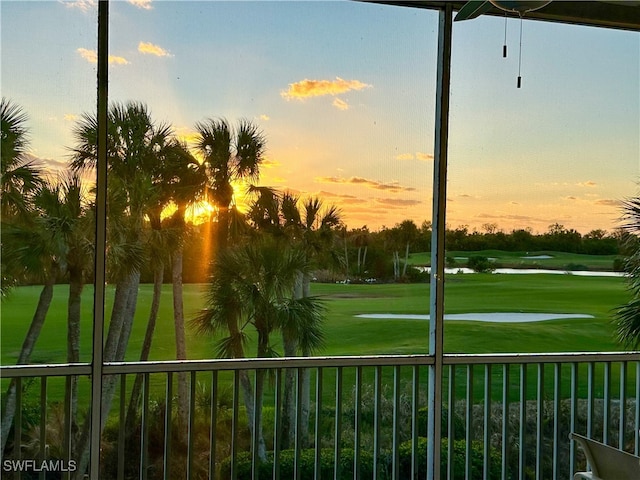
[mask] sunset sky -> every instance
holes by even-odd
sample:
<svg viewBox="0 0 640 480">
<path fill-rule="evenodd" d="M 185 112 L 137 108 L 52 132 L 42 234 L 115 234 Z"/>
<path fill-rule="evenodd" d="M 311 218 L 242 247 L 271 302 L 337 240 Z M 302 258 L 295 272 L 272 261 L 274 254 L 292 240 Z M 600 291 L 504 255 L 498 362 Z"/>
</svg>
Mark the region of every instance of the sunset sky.
<svg viewBox="0 0 640 480">
<path fill-rule="evenodd" d="M 268 141 L 267 157 L 261 172 L 260 184 L 322 198 L 341 207 L 349 228 L 392 226 L 409 217 L 418 224 L 431 218 L 437 38 L 437 12 L 356 2 L 112 1 L 110 28 L 110 100 L 118 101 L 138 100 L 147 103 L 155 120 L 172 123 L 177 134 L 189 139 L 196 121 L 223 116 L 233 124 L 242 117 L 260 125 Z M 505 19 L 483 17 L 455 25 L 452 72 L 448 225 L 481 229 L 483 224 L 494 223 L 504 230 L 528 227 L 539 233 L 555 222 L 585 233 L 594 228 L 613 229 L 620 214 L 618 201 L 637 193 L 640 170 L 640 35 L 636 33 L 529 21 L 523 23 L 522 88 L 517 90 L 519 21 L 507 21 L 508 59 L 502 59 Z M 68 162 L 74 123 L 82 113 L 95 110 L 96 2 L 89 1 L 1 1 L 1 93 L 28 112 L 32 154 L 58 170 Z"/>
</svg>

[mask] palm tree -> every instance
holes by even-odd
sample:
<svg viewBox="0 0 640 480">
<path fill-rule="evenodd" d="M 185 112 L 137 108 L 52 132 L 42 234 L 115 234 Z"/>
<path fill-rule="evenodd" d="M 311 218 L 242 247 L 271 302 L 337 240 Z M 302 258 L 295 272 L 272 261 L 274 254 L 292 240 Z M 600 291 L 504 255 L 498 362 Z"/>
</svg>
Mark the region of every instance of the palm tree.
<svg viewBox="0 0 640 480">
<path fill-rule="evenodd" d="M 296 299 L 291 297 L 291 292 L 299 273 L 308 270 L 308 264 L 303 251 L 290 247 L 288 243 L 263 237 L 220 253 L 216 260 L 211 282 L 206 297 L 206 308 L 191 321 L 196 330 L 201 333 L 217 334 L 223 332 L 229 334 L 218 341 L 216 354 L 220 357 L 242 358 L 246 357 L 247 337 L 246 327 L 252 326 L 257 334 L 256 357 L 269 357 L 273 355 L 269 337 L 276 331 L 297 331 L 306 330 L 306 337 L 317 344 L 322 340 L 321 323 L 324 308 L 317 298 Z M 265 371 L 257 370 L 253 387 L 246 371 L 240 373 L 245 406 L 251 431 L 257 426 L 258 456 L 264 460 L 266 456 L 261 419 Z M 254 387 L 256 402 L 254 406 Z"/>
<path fill-rule="evenodd" d="M 616 326 L 618 339 L 625 347 L 636 349 L 640 346 L 640 197 L 634 197 L 623 202 L 623 226 L 625 247 L 629 253 L 626 262 L 625 269 L 627 273 L 627 285 L 632 297 L 628 303 L 618 308 L 616 312 Z"/>
<path fill-rule="evenodd" d="M 16 215 L 25 213 L 28 209 L 30 196 L 41 182 L 41 166 L 27 154 L 28 141 L 26 124 L 27 116 L 20 107 L 4 97 L 0 103 L 0 159 L 1 213 L 3 220 Z"/>
<path fill-rule="evenodd" d="M 282 237 L 301 251 L 304 259 L 310 265 L 317 265 L 319 258 L 326 253 L 333 241 L 335 230 L 341 223 L 339 210 L 334 206 L 323 209 L 319 198 L 309 198 L 300 209 L 298 197 L 288 192 L 279 195 L 275 190 L 265 187 L 255 187 L 250 190 L 258 196 L 251 206 L 249 217 L 256 227 L 276 237 Z M 316 327 L 308 330 L 303 324 L 296 327 L 282 329 L 284 355 L 288 357 L 297 355 L 308 356 L 322 345 L 312 333 Z M 289 369 L 285 375 L 285 383 L 283 407 L 283 438 L 286 446 L 293 443 L 295 431 L 295 372 Z M 310 371 L 303 368 L 301 372 L 303 397 L 301 400 L 303 417 L 300 438 L 306 439 L 308 430 L 310 383 Z M 300 270 L 295 280 L 291 297 L 300 300 L 310 298 L 311 271 Z"/>
<path fill-rule="evenodd" d="M 53 290 L 57 277 L 65 270 L 68 250 L 65 237 L 69 231 L 67 208 L 59 187 L 42 182 L 33 197 L 34 208 L 29 214 L 32 218 L 27 222 L 19 223 L 15 222 L 6 224 L 3 230 L 3 260 L 6 264 L 8 271 L 14 272 L 15 276 L 41 281 L 43 286 L 30 326 L 17 359 L 17 364 L 24 364 L 28 363 L 45 321 L 53 296 Z M 4 451 L 9 431 L 11 427 L 16 407 L 16 380 L 12 380 L 9 386 L 2 421 L 0 439 L 0 457 Z"/>
<path fill-rule="evenodd" d="M 130 101 L 126 104 L 115 103 L 109 108 L 108 123 L 108 164 L 109 182 L 107 194 L 109 203 L 108 260 L 109 275 L 115 283 L 114 301 L 103 353 L 104 361 L 121 361 L 125 356 L 137 303 L 137 297 L 141 266 L 145 258 L 144 232 L 145 216 L 153 205 L 158 205 L 160 192 L 153 183 L 159 178 L 158 161 L 170 146 L 171 129 L 167 124 L 154 124 L 146 105 Z M 74 130 L 77 145 L 72 150 L 72 167 L 77 171 L 93 169 L 97 161 L 97 116 L 84 113 Z M 79 458 L 78 467 L 79 475 L 83 475 L 88 461 L 89 422 L 87 418 L 78 445 Z M 103 424 L 107 417 L 115 389 L 115 377 L 108 377 L 105 381 L 103 391 Z"/>
<path fill-rule="evenodd" d="M 258 178 L 260 165 L 263 161 L 266 145 L 266 141 L 262 133 L 257 126 L 246 120 L 241 120 L 236 128 L 232 129 L 225 119 L 208 119 L 195 125 L 198 135 L 196 150 L 201 155 L 209 177 L 209 192 L 212 201 L 218 210 L 216 249 L 220 252 L 227 247 L 230 221 L 230 211 L 233 207 L 234 196 L 233 183 L 242 180 L 252 181 Z"/>
</svg>

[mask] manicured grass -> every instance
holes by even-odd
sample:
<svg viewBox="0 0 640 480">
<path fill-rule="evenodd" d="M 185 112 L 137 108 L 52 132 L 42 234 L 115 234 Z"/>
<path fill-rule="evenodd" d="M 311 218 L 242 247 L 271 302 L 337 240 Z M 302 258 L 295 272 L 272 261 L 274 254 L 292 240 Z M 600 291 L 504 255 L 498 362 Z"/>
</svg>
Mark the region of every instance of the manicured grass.
<svg viewBox="0 0 640 480">
<path fill-rule="evenodd" d="M 445 326 L 445 351 L 449 353 L 602 351 L 621 350 L 614 338 L 614 329 L 611 321 L 613 308 L 628 301 L 623 278 L 597 277 L 582 277 L 567 275 L 507 275 L 475 274 L 471 275 L 448 275 L 446 283 L 446 313 L 501 312 L 576 313 L 593 315 L 594 319 L 566 320 L 505 324 L 462 321 L 446 321 Z M 429 309 L 429 284 L 423 284 L 312 284 L 312 293 L 325 299 L 328 311 L 326 323 L 326 348 L 316 353 L 326 355 L 410 354 L 428 353 L 428 322 L 423 320 L 390 320 L 355 318 L 360 313 L 398 313 L 427 314 Z M 1 339 L 3 365 L 14 364 L 38 298 L 40 287 L 23 287 L 15 290 L 2 306 Z M 32 363 L 64 362 L 66 357 L 66 285 L 56 286 L 54 301 L 32 357 Z M 151 355 L 153 360 L 167 360 L 175 358 L 171 293 L 171 285 L 165 285 Z M 138 307 L 126 360 L 138 360 L 151 300 L 152 285 L 141 285 Z M 92 288 L 87 288 L 84 294 L 81 361 L 90 361 L 91 334 Z M 214 339 L 198 335 L 188 329 L 188 347 L 189 359 L 212 358 Z M 202 305 L 203 285 L 185 285 L 185 317 L 190 318 Z M 152 390 L 158 394 L 162 392 L 164 379 L 156 375 L 152 380 Z M 353 371 L 345 373 L 345 385 L 351 385 Z M 326 394 L 329 402 L 332 382 L 328 374 Z M 254 352 L 253 341 L 249 342 L 248 352 Z M 109 288 L 108 306 L 114 292 Z M 273 344 L 280 350 L 278 337 Z M 50 387 L 52 395 L 59 387 Z"/>
<path fill-rule="evenodd" d="M 446 256 L 456 259 L 456 265 L 460 267 L 466 266 L 467 259 L 472 256 L 482 256 L 493 259 L 498 267 L 509 268 L 565 269 L 569 266 L 579 266 L 591 271 L 612 271 L 614 260 L 618 255 L 588 255 L 549 251 L 523 252 L 513 252 L 497 250 L 484 250 L 482 251 L 447 251 Z M 430 266 L 430 252 L 420 252 L 410 254 L 409 259 L 410 264 L 421 266 Z M 526 257 L 548 256 L 553 258 L 528 258 Z"/>
</svg>

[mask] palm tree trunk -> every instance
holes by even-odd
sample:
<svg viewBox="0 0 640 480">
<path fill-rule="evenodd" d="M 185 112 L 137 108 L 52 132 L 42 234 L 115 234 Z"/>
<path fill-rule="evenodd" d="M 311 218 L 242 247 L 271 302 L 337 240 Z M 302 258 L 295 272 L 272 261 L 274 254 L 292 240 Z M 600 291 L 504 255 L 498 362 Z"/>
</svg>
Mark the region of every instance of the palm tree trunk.
<svg viewBox="0 0 640 480">
<path fill-rule="evenodd" d="M 28 331 L 18 357 L 17 364 L 27 364 L 36 342 L 39 336 L 53 297 L 53 289 L 55 282 L 55 271 L 46 280 L 40 295 L 38 303 Z M 10 384 L 7 392 L 4 413 L 2 420 L 0 434 L 0 461 L 1 463 L 8 436 L 14 418 L 16 407 L 16 384 L 14 378 Z"/>
<path fill-rule="evenodd" d="M 159 309 L 162 290 L 164 271 L 164 263 L 160 260 L 155 264 L 154 273 L 154 285 L 150 313 L 140 355 L 140 361 L 146 361 L 148 360 Z M 135 379 L 126 416 L 126 432 L 131 433 L 135 425 L 136 415 L 140 399 L 143 378 L 143 374 L 138 374 Z"/>
<path fill-rule="evenodd" d="M 366 271 L 366 257 L 368 248 L 365 244 L 364 249 L 362 261 L 362 268 L 363 272 Z"/>
<path fill-rule="evenodd" d="M 107 337 L 103 353 L 103 358 L 105 362 L 122 360 L 130 332 L 131 324 L 127 328 L 124 324 L 133 322 L 132 310 L 133 296 L 137 299 L 137 293 L 140 276 L 139 272 L 132 272 L 117 282 Z M 88 412 L 77 442 L 77 469 L 74 475 L 74 479 L 83 479 L 89 462 L 89 445 L 91 418 Z M 117 376 L 104 376 L 103 384 L 101 416 L 101 432 L 108 416 L 115 391 Z"/>
<path fill-rule="evenodd" d="M 408 263 L 409 251 L 410 245 L 408 241 L 406 245 L 405 256 L 405 260 L 403 268 L 403 272 L 402 277 L 406 276 L 407 267 Z"/>
<path fill-rule="evenodd" d="M 282 423 L 282 433 L 283 449 L 293 448 L 296 422 L 295 417 L 296 413 L 295 396 L 296 389 L 295 385 L 296 379 L 296 373 L 294 369 L 286 369 L 285 372 Z M 297 338 L 283 330 L 282 336 L 283 338 L 283 348 L 285 357 L 292 357 L 297 355 Z"/>
<path fill-rule="evenodd" d="M 80 330 L 81 308 L 81 296 L 84 285 L 82 269 L 75 267 L 69 267 L 69 275 L 68 322 L 67 341 L 67 359 L 68 363 L 78 363 L 80 360 Z M 73 432 L 71 440 L 72 444 L 71 451 L 75 453 L 75 445 L 77 429 L 76 415 L 77 416 L 78 377 L 74 375 L 71 379 L 71 387 L 70 392 L 65 393 L 70 396 L 71 414 L 71 431 Z"/>
<path fill-rule="evenodd" d="M 183 263 L 183 248 L 181 244 L 174 252 L 172 256 L 172 270 L 173 302 L 174 318 L 176 349 L 176 360 L 187 360 L 185 326 L 183 300 L 182 275 Z M 178 417 L 183 426 L 186 428 L 188 421 L 188 407 L 189 403 L 188 394 L 187 377 L 186 373 L 178 373 Z"/>
</svg>

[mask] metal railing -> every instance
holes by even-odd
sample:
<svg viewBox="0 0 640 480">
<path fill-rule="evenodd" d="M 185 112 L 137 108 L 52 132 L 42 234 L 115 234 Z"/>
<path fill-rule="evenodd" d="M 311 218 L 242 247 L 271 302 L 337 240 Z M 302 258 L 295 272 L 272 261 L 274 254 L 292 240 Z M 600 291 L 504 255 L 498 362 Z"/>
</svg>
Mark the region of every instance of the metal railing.
<svg viewBox="0 0 640 480">
<path fill-rule="evenodd" d="M 401 479 L 426 477 L 428 375 L 434 361 L 430 355 L 408 356 L 374 356 L 109 363 L 104 365 L 104 379 L 115 378 L 117 386 L 102 436 L 100 478 L 190 478 Z M 640 405 L 640 353 L 619 353 L 444 355 L 442 422 L 442 479 L 568 479 L 585 461 L 568 438 L 568 432 L 580 433 L 633 453 L 639 453 Z M 78 426 L 90 408 L 90 383 L 80 387 L 78 412 L 75 419 L 68 394 L 72 377 L 84 383 L 91 370 L 88 364 L 1 367 L 2 379 L 15 379 L 18 398 L 11 444 L 3 461 L 3 479 L 15 465 L 8 462 L 57 460 L 69 466 Z M 133 378 L 140 373 L 143 378 L 141 401 L 132 424 L 125 428 Z M 180 419 L 179 376 L 187 374 L 186 421 Z M 34 478 L 14 467 L 15 478 Z M 261 377 L 265 382 L 262 396 L 255 387 Z M 62 471 L 62 477 L 73 478 L 73 472 Z M 44 471 L 38 471 L 39 478 L 47 478 Z M 287 407 L 287 395 L 295 400 Z"/>
</svg>

